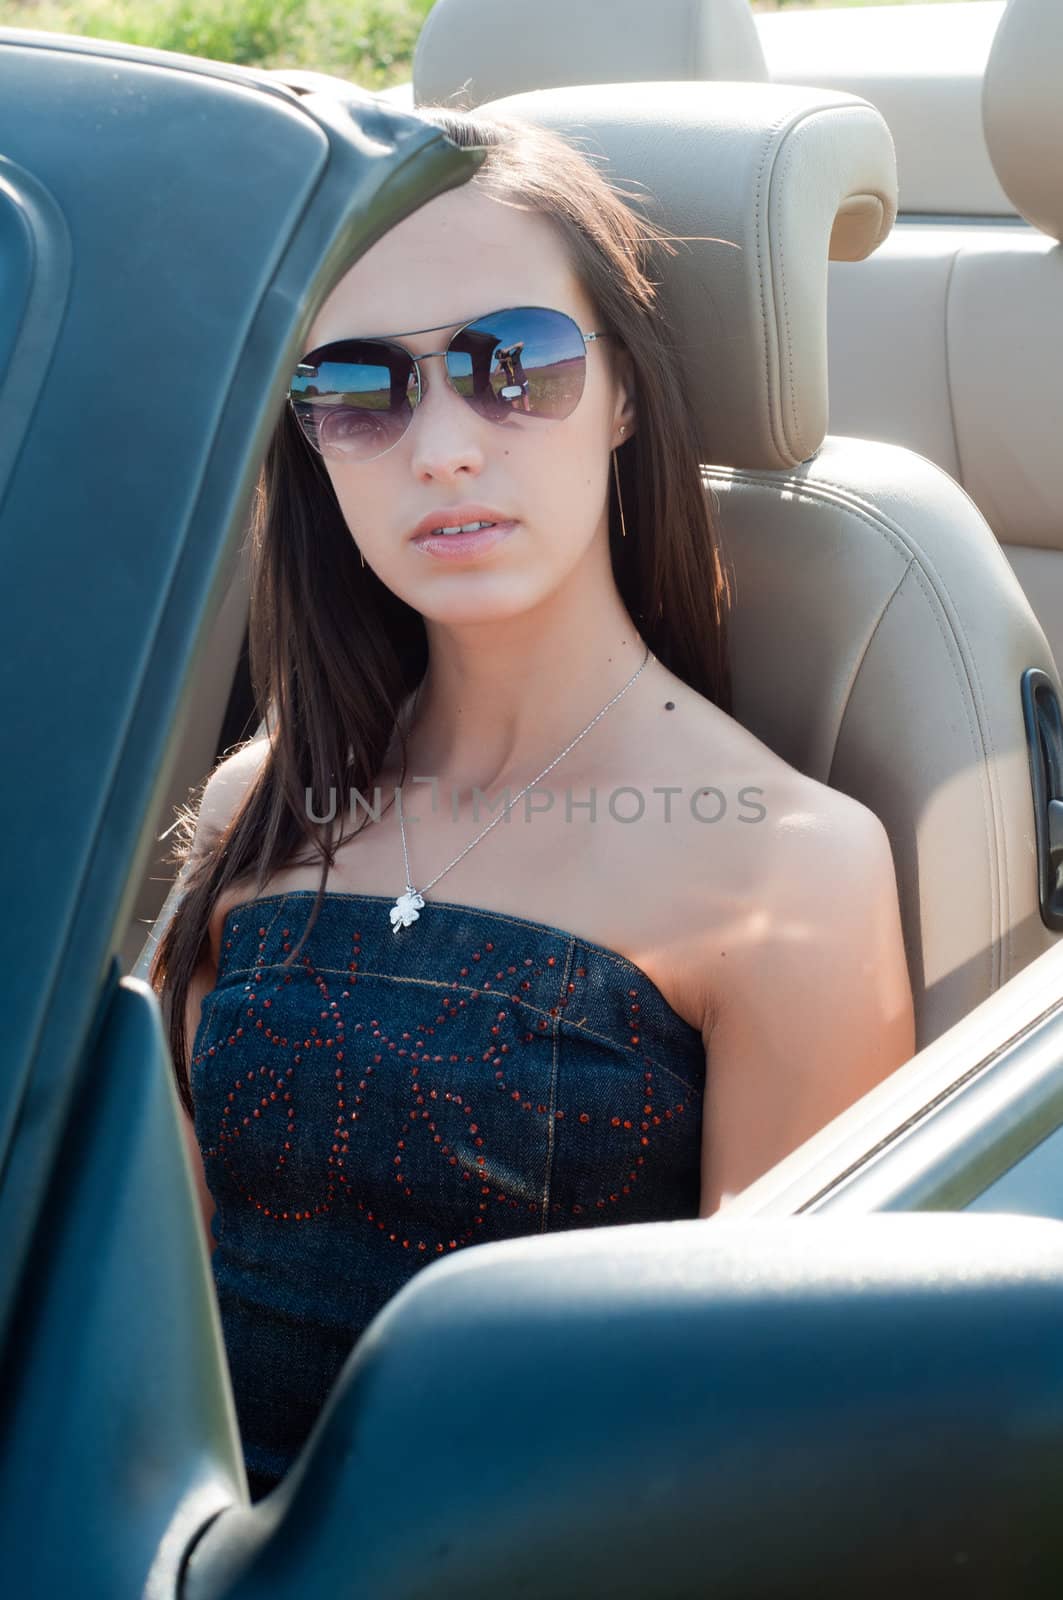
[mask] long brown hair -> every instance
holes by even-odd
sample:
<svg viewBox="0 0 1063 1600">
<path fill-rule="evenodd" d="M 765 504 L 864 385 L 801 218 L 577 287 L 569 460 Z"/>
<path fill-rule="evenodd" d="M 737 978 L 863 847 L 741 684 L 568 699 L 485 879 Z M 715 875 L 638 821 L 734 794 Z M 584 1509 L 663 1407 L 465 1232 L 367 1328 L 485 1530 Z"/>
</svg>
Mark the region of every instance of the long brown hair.
<svg viewBox="0 0 1063 1600">
<path fill-rule="evenodd" d="M 254 871 L 254 896 L 305 846 L 322 861 L 321 880 L 304 934 L 284 964 L 294 961 L 317 916 L 336 849 L 370 820 L 334 839 L 342 808 L 326 824 L 313 821 L 304 802 L 310 789 L 315 817 L 329 814 L 329 788 L 370 796 L 396 730 L 398 713 L 426 673 L 427 635 L 421 614 L 390 591 L 360 558 L 321 460 L 306 442 L 286 405 L 268 448 L 255 496 L 251 524 L 250 669 L 256 704 L 267 718 L 270 748 L 226 827 L 212 839 L 194 838 L 196 809 L 179 807 L 170 859 L 180 867 L 187 887 L 153 955 L 148 978 L 163 1006 L 181 1103 L 193 1115 L 184 1012 L 193 975 L 206 954 L 212 912 L 226 887 Z M 530 206 L 553 219 L 574 269 L 597 311 L 596 323 L 631 353 L 638 429 L 616 452 L 628 535 L 622 539 L 614 492 L 610 491 L 609 526 L 613 572 L 621 598 L 647 644 L 662 663 L 701 695 L 730 712 L 731 690 L 726 630 L 731 593 L 700 469 L 691 409 L 681 387 L 678 348 L 657 304 L 655 250 L 674 252 L 671 237 L 626 202 L 640 199 L 607 181 L 590 156 L 556 133 L 511 117 L 430 105 L 417 111 L 460 147 L 485 147 L 489 153 L 471 181 L 499 200 Z M 407 745 L 400 731 L 404 775 Z"/>
</svg>

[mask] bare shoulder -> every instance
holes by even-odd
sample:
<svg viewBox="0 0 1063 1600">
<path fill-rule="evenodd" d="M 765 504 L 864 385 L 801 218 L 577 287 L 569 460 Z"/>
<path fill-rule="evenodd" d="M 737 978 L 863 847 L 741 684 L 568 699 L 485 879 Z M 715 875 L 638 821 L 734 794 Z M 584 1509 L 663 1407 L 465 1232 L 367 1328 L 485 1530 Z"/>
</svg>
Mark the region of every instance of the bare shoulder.
<svg viewBox="0 0 1063 1600">
<path fill-rule="evenodd" d="M 815 979 L 844 981 L 843 974 L 880 988 L 884 1011 L 897 1007 L 909 992 L 894 860 L 889 837 L 881 820 L 868 806 L 777 761 L 765 765 L 759 789 L 759 808 L 733 855 L 740 875 L 732 887 L 744 891 L 744 915 L 730 920 L 726 986 L 716 997 L 715 1013 L 723 1003 L 748 1008 L 770 1000 L 789 973 L 795 989 L 789 999 L 795 1008 L 815 995 Z"/>
<path fill-rule="evenodd" d="M 890 839 L 880 817 L 859 801 L 806 778 L 796 789 L 792 811 L 781 816 L 772 843 L 773 874 L 765 884 L 765 895 L 780 928 L 806 929 L 807 951 L 795 952 L 794 971 L 807 973 L 805 1010 L 833 992 L 843 1007 L 859 991 L 873 1016 L 892 1039 L 895 1054 L 907 1039 L 910 1045 L 896 1057 L 904 1061 L 914 1050 L 911 989 L 903 936 L 895 863 Z"/>
<path fill-rule="evenodd" d="M 198 813 L 197 842 L 201 836 L 207 840 L 220 834 L 228 824 L 248 789 L 260 770 L 270 748 L 268 736 L 263 735 L 242 745 L 219 763 L 205 785 Z"/>
<path fill-rule="evenodd" d="M 793 1006 L 815 991 L 809 976 L 828 975 L 843 957 L 850 971 L 857 950 L 864 975 L 880 986 L 883 1010 L 901 1011 L 910 1001 L 892 848 L 883 822 L 868 806 L 798 771 L 732 717 L 690 690 L 685 704 L 676 693 L 674 713 L 683 712 L 681 735 L 669 751 L 657 752 L 658 770 L 666 761 L 690 796 L 675 807 L 680 826 L 660 848 L 671 852 L 667 880 L 676 885 L 671 907 L 683 906 L 683 925 L 692 932 L 684 963 L 696 973 L 706 1042 L 725 1012 L 749 1016 L 777 997 L 789 973 Z M 680 735 L 679 719 L 668 730 Z"/>
<path fill-rule="evenodd" d="M 647 775 L 668 772 L 689 783 L 761 786 L 787 788 L 794 782 L 811 783 L 734 717 L 659 664 L 653 690 L 638 742 Z"/>
<path fill-rule="evenodd" d="M 763 825 L 748 902 L 718 934 L 712 1003 L 707 1010 L 703 1036 L 712 1067 L 708 1082 L 703 1156 L 702 1215 L 712 1214 L 729 1194 L 737 1193 L 909 1059 L 915 1052 L 915 1021 L 891 845 L 882 821 L 866 806 L 795 772 L 779 789 Z"/>
<path fill-rule="evenodd" d="M 240 746 L 217 765 L 205 784 L 199 807 L 191 852 L 193 859 L 206 851 L 227 827 L 261 768 L 270 748 L 269 738 L 263 735 Z M 221 928 L 232 900 L 240 898 L 231 883 L 228 890 L 219 895 L 211 916 L 209 937 L 210 961 L 208 988 L 212 984 L 218 958 Z"/>
<path fill-rule="evenodd" d="M 892 853 L 885 827 L 870 807 L 800 772 L 733 717 L 681 684 L 684 697 L 675 696 L 672 748 L 662 761 L 657 751 L 658 769 L 677 770 L 695 800 L 699 789 L 707 803 L 683 805 L 683 816 L 700 824 L 702 833 L 727 839 L 724 850 L 698 852 L 708 871 L 716 872 L 720 854 L 739 864 L 746 887 L 765 891 L 789 885 L 803 893 L 813 881 L 830 883 L 836 891 L 845 872 L 860 865 L 892 883 Z"/>
<path fill-rule="evenodd" d="M 863 895 L 873 888 L 877 894 L 896 895 L 892 849 L 882 820 L 865 804 L 787 767 L 785 775 L 774 775 L 769 793 L 774 805 L 768 805 L 763 859 L 766 871 L 765 892 L 781 895 L 784 902 L 795 896 L 812 897 L 810 903 L 830 908 L 832 917 L 844 916 L 848 906 L 857 911 Z"/>
</svg>

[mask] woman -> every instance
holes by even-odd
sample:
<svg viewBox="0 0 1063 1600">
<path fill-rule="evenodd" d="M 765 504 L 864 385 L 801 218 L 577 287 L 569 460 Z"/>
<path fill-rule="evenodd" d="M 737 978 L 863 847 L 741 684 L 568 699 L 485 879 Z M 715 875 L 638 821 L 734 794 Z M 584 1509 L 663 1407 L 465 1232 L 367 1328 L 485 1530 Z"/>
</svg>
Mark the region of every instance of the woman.
<svg viewBox="0 0 1063 1600">
<path fill-rule="evenodd" d="M 675 354 L 653 293 L 653 251 L 670 246 L 568 142 L 513 120 L 432 108 L 421 111 L 458 143 L 488 148 L 478 175 L 397 225 L 343 276 L 318 313 L 266 462 L 253 534 L 252 671 L 271 732 L 225 759 L 182 824 L 187 893 L 158 947 L 151 978 L 163 998 L 204 1208 L 253 1497 L 283 1476 L 363 1327 L 421 1266 L 472 1243 L 553 1229 L 708 1215 L 913 1053 L 913 1020 L 889 844 L 869 810 L 794 771 L 731 718 L 726 645 L 728 590 Z"/>
</svg>

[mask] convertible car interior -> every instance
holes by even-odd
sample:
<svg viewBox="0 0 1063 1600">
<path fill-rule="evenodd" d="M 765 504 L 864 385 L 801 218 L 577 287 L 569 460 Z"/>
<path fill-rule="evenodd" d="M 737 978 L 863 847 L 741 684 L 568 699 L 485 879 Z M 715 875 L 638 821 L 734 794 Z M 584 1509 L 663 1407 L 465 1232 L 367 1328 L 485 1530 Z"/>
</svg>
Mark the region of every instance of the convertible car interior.
<svg viewBox="0 0 1063 1600">
<path fill-rule="evenodd" d="M 754 17 L 744 0 L 613 0 L 605 34 L 592 0 L 546 0 L 521 18 L 521 50 L 514 50 L 510 11 L 491 0 L 437 0 L 418 41 L 412 86 L 384 99 L 506 106 L 586 141 L 675 233 L 738 244 L 690 243 L 664 267 L 664 301 L 680 332 L 698 413 L 707 492 L 716 498 L 736 592 L 733 638 L 736 717 L 794 766 L 864 802 L 882 819 L 892 843 L 921 1051 L 1055 944 L 1061 919 L 1055 900 L 1055 774 L 1063 771 L 1056 657 L 1063 644 L 1063 454 L 1057 444 L 1063 341 L 1063 101 L 1063 14 L 1052 0 L 1010 0 Z M 246 673 L 247 568 L 241 553 L 203 660 L 156 836 L 232 742 L 255 732 Z M 125 940 L 126 967 L 144 973 L 169 882 L 161 844 Z M 297 95 L 343 90 L 325 74 L 276 73 Z M 893 49 L 870 50 L 876 27 Z"/>
<path fill-rule="evenodd" d="M 246 663 L 246 518 L 262 451 L 316 309 L 365 242 L 473 172 L 477 159 L 383 98 L 319 74 L 256 71 L 103 41 L 0 29 L 0 556 L 10 596 L 0 707 L 25 779 L 0 788 L 4 855 L 5 1070 L 0 1075 L 0 1325 L 4 1418 L 0 1471 L 0 1570 L 12 1595 L 273 1600 L 312 1594 L 613 1596 L 1058 1595 L 1063 1564 L 1063 1247 L 1059 1225 L 1042 1217 L 866 1214 L 963 1208 L 961 1191 L 927 1186 L 927 1095 L 960 1147 L 977 1117 L 1010 1141 L 1000 1169 L 1063 1125 L 1058 883 L 1063 746 L 1057 665 L 1059 508 L 1060 109 L 1047 86 L 1063 77 L 1063 11 L 1051 0 L 909 8 L 980 16 L 972 56 L 949 57 L 944 15 L 921 71 L 883 48 L 880 78 L 849 82 L 841 47 L 817 81 L 786 28 L 800 17 L 751 18 L 743 0 L 607 0 L 612 27 L 595 41 L 590 0 L 521 5 L 522 48 L 495 26 L 503 0 L 438 0 L 414 62 L 416 103 L 469 93 L 581 139 L 682 245 L 661 263 L 662 292 L 696 408 L 706 493 L 714 497 L 733 578 L 735 716 L 794 765 L 875 810 L 892 841 L 916 1011 L 919 1054 L 868 1097 L 889 1133 L 911 1130 L 907 1187 L 879 1165 L 852 1218 L 816 1217 L 800 1151 L 743 1193 L 769 1188 L 778 1219 L 743 1221 L 743 1195 L 713 1218 L 523 1236 L 430 1261 L 358 1338 L 303 1451 L 275 1491 L 253 1506 L 161 1010 L 141 974 L 179 886 L 166 862 L 166 830 L 227 749 L 256 731 Z M 157 406 L 142 403 L 145 349 L 168 351 Z M 1030 1094 L 1019 1108 L 999 1087 L 1017 1056 Z M 925 93 L 950 126 L 924 155 Z"/>
</svg>

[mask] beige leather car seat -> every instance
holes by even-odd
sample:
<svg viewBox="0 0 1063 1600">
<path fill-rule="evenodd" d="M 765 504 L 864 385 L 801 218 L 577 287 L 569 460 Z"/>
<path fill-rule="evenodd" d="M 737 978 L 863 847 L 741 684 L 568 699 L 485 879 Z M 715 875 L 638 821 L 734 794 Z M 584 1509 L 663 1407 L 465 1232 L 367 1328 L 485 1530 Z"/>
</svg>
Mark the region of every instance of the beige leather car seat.
<svg viewBox="0 0 1063 1600">
<path fill-rule="evenodd" d="M 1022 218 L 979 225 L 963 221 L 899 227 L 876 256 L 858 266 L 839 264 L 830 269 L 830 429 L 897 442 L 933 459 L 965 487 L 995 532 L 1046 632 L 1057 661 L 1063 661 L 1063 247 L 1063 4 L 1058 0 L 1011 0 L 995 36 L 983 88 L 984 137 L 1000 181 Z"/>
<path fill-rule="evenodd" d="M 756 27 L 770 81 L 843 90 L 868 100 L 881 112 L 892 134 L 897 153 L 900 214 L 1006 216 L 1015 213 L 994 172 L 982 131 L 981 84 L 1006 0 L 943 0 L 912 4 L 878 0 L 871 4 L 828 4 L 811 10 L 786 4 L 779 10 L 757 12 Z M 730 4 L 730 0 L 704 0 L 707 5 Z"/>
<path fill-rule="evenodd" d="M 574 0 L 537 0 L 533 9 L 520 0 L 436 0 L 417 39 L 413 64 L 414 105 L 440 102 L 466 108 L 500 96 L 572 84 L 703 79 L 766 80 L 768 71 L 748 0 Z"/>
<path fill-rule="evenodd" d="M 810 11 L 806 5 L 752 13 L 748 0 L 659 0 L 651 7 L 638 0 L 544 0 L 532 10 L 522 0 L 436 0 L 417 42 L 408 101 L 400 87 L 388 92 L 403 103 L 425 104 L 436 100 L 471 106 L 493 97 L 540 88 L 600 82 L 687 80 L 768 81 L 852 92 L 881 110 L 897 148 L 900 213 L 1016 215 L 994 171 L 982 130 L 981 83 L 1006 0 L 944 0 L 940 3 L 827 4 Z"/>
</svg>

